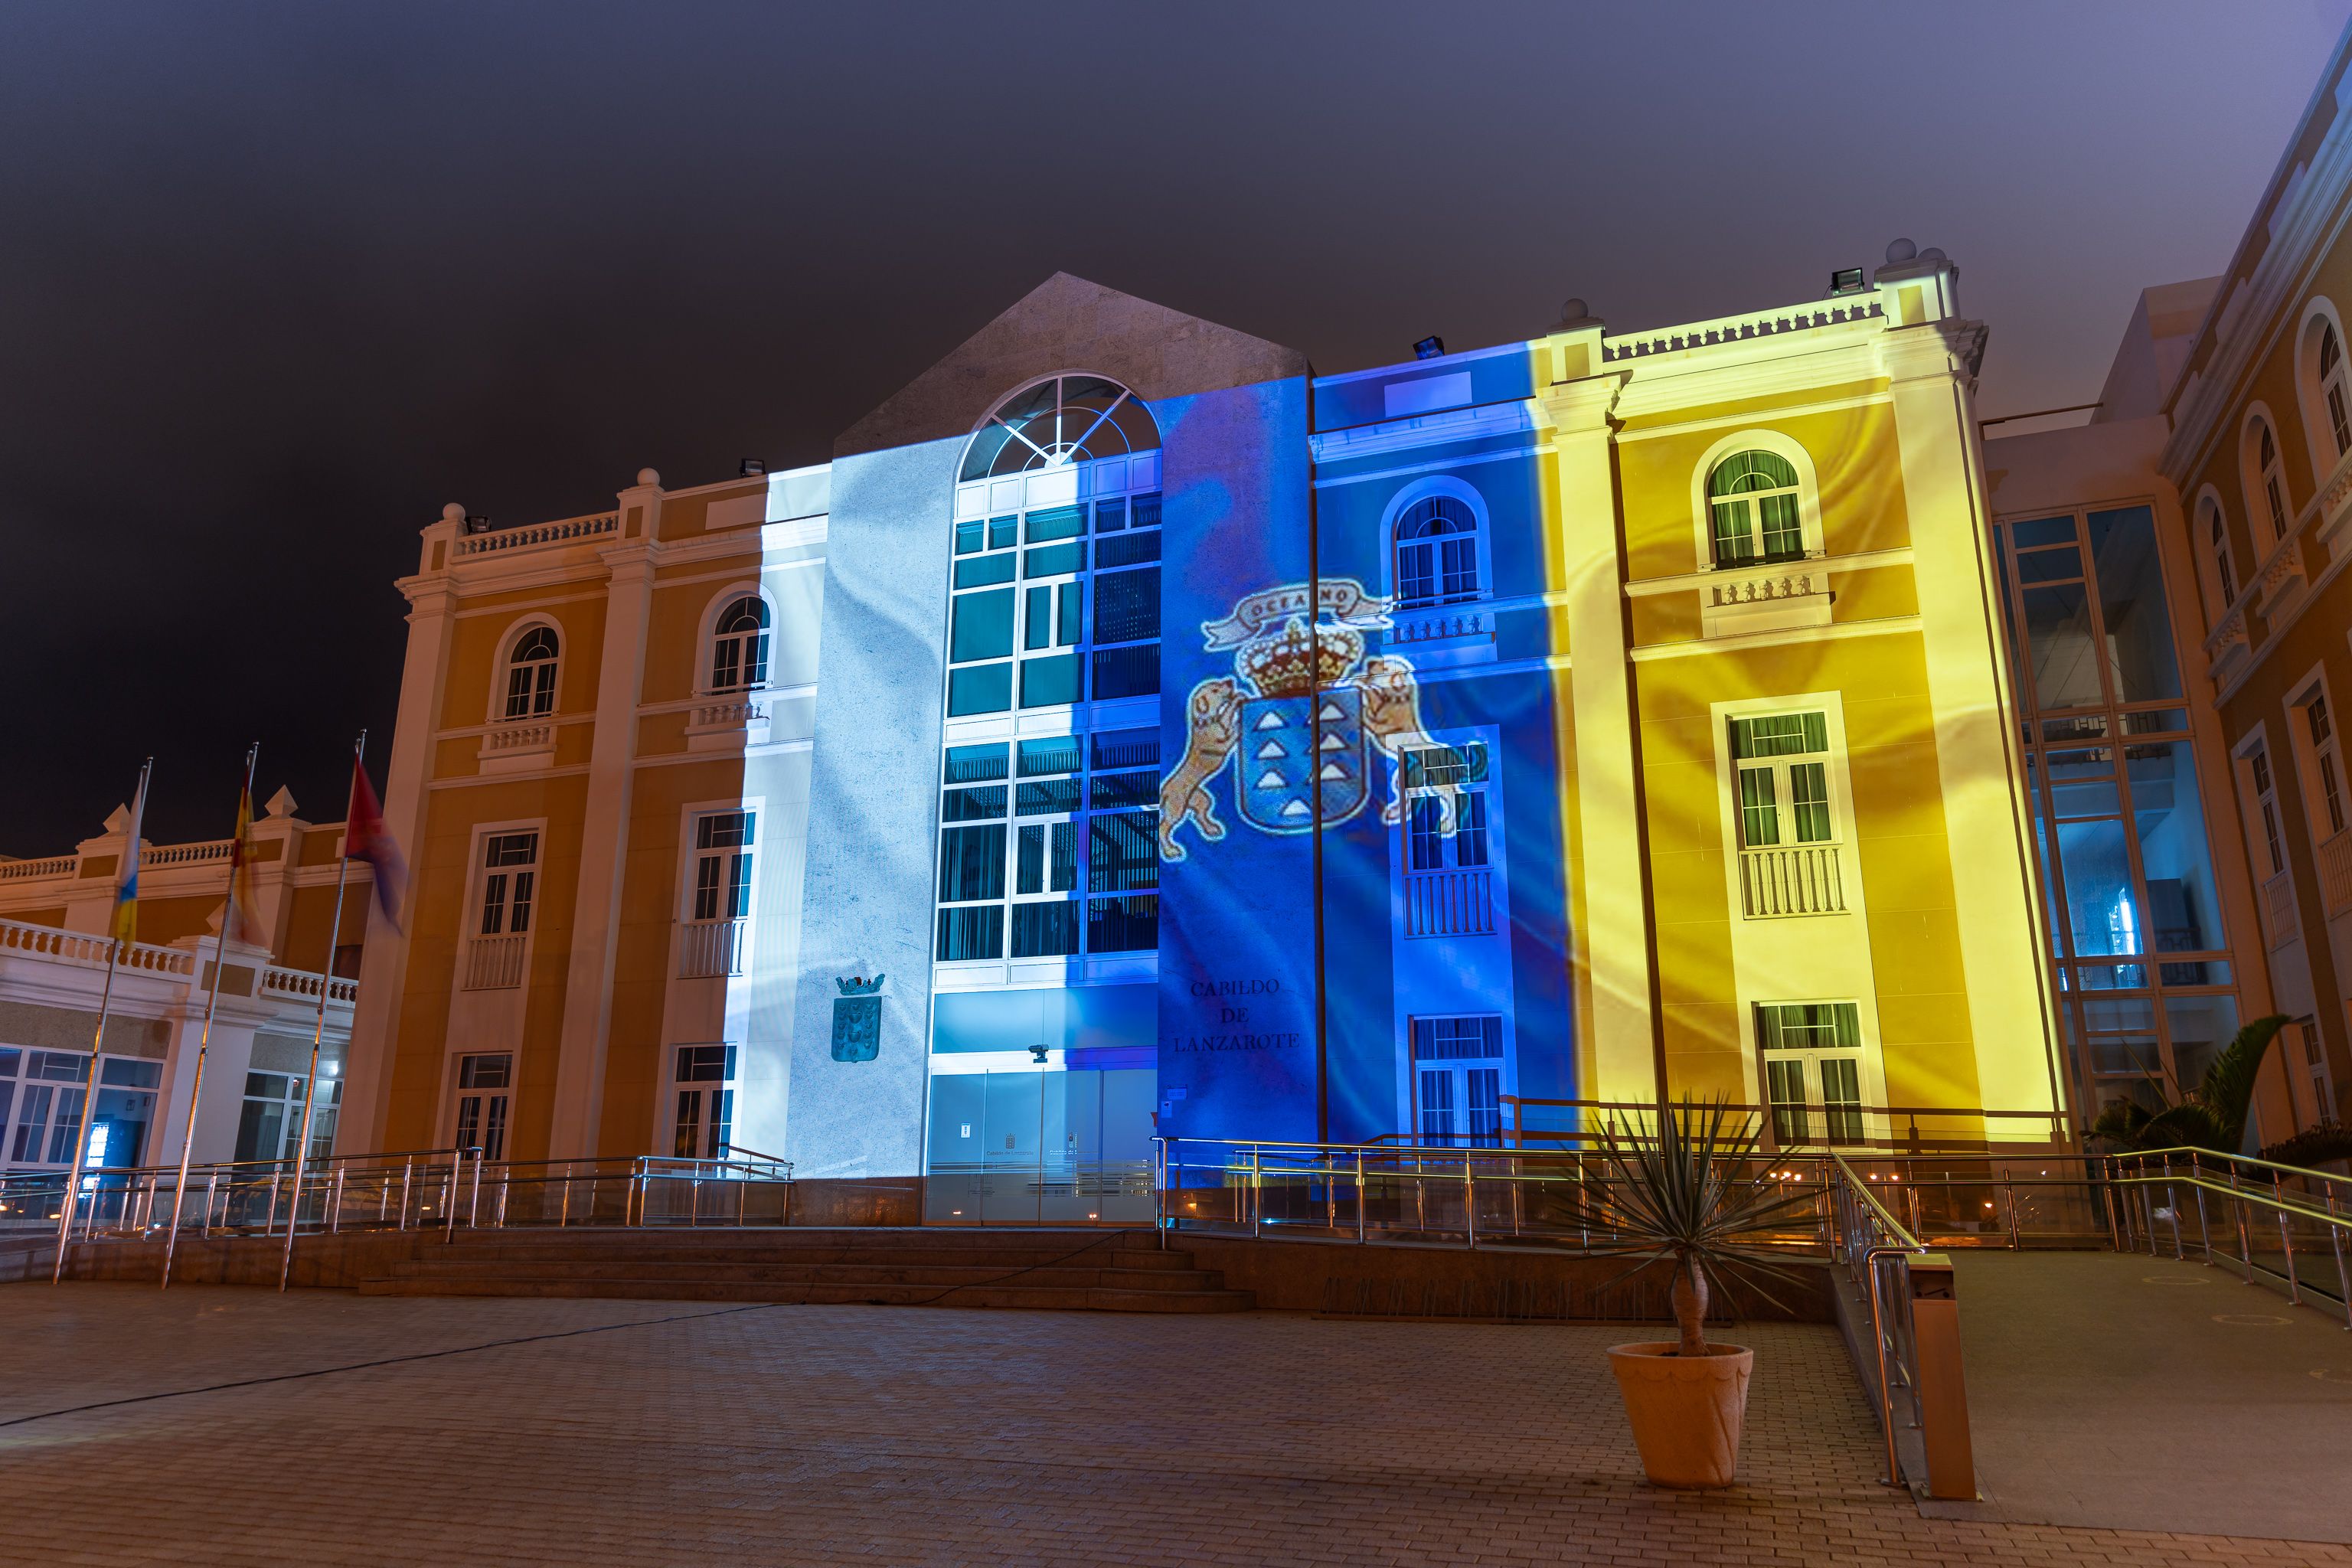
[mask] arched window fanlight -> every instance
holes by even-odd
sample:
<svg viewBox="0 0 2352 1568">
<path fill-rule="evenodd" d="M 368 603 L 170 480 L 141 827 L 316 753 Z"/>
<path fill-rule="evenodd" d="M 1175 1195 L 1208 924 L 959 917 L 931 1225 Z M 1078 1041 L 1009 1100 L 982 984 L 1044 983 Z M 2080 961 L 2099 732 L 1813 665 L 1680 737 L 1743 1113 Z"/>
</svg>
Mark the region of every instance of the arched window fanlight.
<svg viewBox="0 0 2352 1568">
<path fill-rule="evenodd" d="M 1710 473 L 1706 483 L 1715 562 L 1721 566 L 1801 559 L 1804 554 L 1799 475 L 1786 458 L 1767 450 L 1749 449 L 1725 458 Z"/>
<path fill-rule="evenodd" d="M 1161 445 L 1156 423 L 1142 402 L 1116 383 L 1092 375 L 1066 374 L 1049 378 L 1015 393 L 992 413 L 972 437 L 960 473 L 960 482 L 1156 449 Z"/>
<path fill-rule="evenodd" d="M 1396 522 L 1396 602 L 1399 609 L 1423 608 L 1475 599 L 1481 595 L 1476 518 L 1469 507 L 1456 498 L 1433 495 L 1409 507 Z"/>
<path fill-rule="evenodd" d="M 720 614 L 714 627 L 710 690 L 723 692 L 759 687 L 767 681 L 770 614 L 765 600 L 755 595 L 745 595 L 732 601 Z"/>
<path fill-rule="evenodd" d="M 503 718 L 509 720 L 543 716 L 553 711 L 560 643 L 553 629 L 543 625 L 533 627 L 518 641 L 510 656 Z"/>
</svg>

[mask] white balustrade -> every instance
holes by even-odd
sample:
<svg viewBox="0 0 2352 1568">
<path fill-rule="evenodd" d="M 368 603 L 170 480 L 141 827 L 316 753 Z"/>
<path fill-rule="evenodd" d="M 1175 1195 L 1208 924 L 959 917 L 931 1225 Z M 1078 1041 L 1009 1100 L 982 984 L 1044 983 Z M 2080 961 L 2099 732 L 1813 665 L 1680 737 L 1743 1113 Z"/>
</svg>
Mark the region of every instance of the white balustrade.
<svg viewBox="0 0 2352 1568">
<path fill-rule="evenodd" d="M 37 879 L 72 874 L 78 868 L 78 856 L 67 855 L 40 859 L 0 860 L 0 881 Z"/>
<path fill-rule="evenodd" d="M 1845 913 L 1840 852 L 1835 845 L 1798 845 L 1744 848 L 1739 851 L 1738 865 L 1744 917 L 1754 919 Z"/>
<path fill-rule="evenodd" d="M 461 559 L 554 544 L 572 542 L 615 532 L 618 526 L 618 513 L 593 515 L 507 530 L 461 536 L 457 542 L 457 556 Z"/>
<path fill-rule="evenodd" d="M 555 726 L 551 722 L 506 723 L 491 730 L 485 737 L 484 751 L 492 753 L 552 747 Z"/>
<path fill-rule="evenodd" d="M 2290 872 L 2283 870 L 2264 881 L 2261 889 L 2263 923 L 2269 950 L 2274 951 L 2299 938 L 2300 932 Z"/>
<path fill-rule="evenodd" d="M 1884 319 L 1884 304 L 1874 296 L 1858 296 L 1849 299 L 1827 300 L 1793 307 L 1783 307 L 1650 331 L 1602 336 L 1603 362 L 1613 363 L 1649 355 L 1780 336 L 1792 332 Z"/>
<path fill-rule="evenodd" d="M 2326 910 L 2331 919 L 2352 910 L 2352 827 L 2336 833 L 2318 846 L 2317 858 Z"/>
<path fill-rule="evenodd" d="M 315 1002 L 323 988 L 330 1005 L 352 1005 L 355 1001 L 358 983 L 347 978 L 323 975 L 310 972 L 271 966 L 263 971 L 261 989 L 264 995 L 298 999 Z"/>
<path fill-rule="evenodd" d="M 521 932 L 499 935 L 479 936 L 469 939 L 463 989 L 472 990 L 513 988 L 519 986 L 522 979 L 527 936 Z"/>
<path fill-rule="evenodd" d="M 1409 937 L 1488 935 L 1496 931 L 1490 869 L 1477 868 L 1407 873 L 1404 879 L 1405 934 Z"/>
<path fill-rule="evenodd" d="M 226 861 L 231 858 L 236 841 L 231 837 L 218 840 L 147 847 L 141 851 L 142 868 Z"/>
<path fill-rule="evenodd" d="M 0 921 L 0 954 L 16 953 L 92 968 L 103 968 L 109 963 L 111 942 L 106 936 L 16 921 Z M 144 944 L 124 945 L 117 963 L 121 969 L 184 977 L 194 974 L 194 960 L 191 953 L 177 949 Z"/>
<path fill-rule="evenodd" d="M 688 922 L 681 926 L 680 976 L 686 978 L 707 978 L 736 975 L 743 973 L 745 919 Z"/>
</svg>

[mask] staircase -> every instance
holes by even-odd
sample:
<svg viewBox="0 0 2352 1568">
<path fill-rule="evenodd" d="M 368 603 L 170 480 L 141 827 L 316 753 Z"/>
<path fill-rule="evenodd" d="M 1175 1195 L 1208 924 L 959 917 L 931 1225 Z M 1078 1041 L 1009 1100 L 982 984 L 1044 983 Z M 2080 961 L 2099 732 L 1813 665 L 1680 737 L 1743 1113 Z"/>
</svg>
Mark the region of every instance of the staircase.
<svg viewBox="0 0 2352 1568">
<path fill-rule="evenodd" d="M 1195 1268 L 1190 1252 L 1161 1249 L 1149 1230 L 877 1227 L 817 1229 L 594 1229 L 458 1231 L 453 1239 L 420 1238 L 410 1258 L 387 1261 L 388 1272 L 361 1279 L 360 1293 L 380 1295 L 615 1298 L 817 1304 L 921 1305 L 1187 1313 L 1250 1310 L 1252 1292 L 1225 1289 L 1222 1272 Z"/>
</svg>

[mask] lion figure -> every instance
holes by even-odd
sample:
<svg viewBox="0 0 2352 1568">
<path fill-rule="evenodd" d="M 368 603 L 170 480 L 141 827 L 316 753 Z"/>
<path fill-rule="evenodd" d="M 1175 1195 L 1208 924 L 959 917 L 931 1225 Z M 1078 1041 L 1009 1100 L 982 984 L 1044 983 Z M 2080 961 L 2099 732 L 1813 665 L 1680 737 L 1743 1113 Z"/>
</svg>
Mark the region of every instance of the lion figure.
<svg viewBox="0 0 2352 1568">
<path fill-rule="evenodd" d="M 1382 822 L 1392 825 L 1402 819 L 1404 752 L 1408 747 L 1438 745 L 1425 731 L 1419 708 L 1417 683 L 1412 665 L 1402 658 L 1377 656 L 1367 659 L 1358 683 L 1362 695 L 1362 729 L 1371 744 L 1389 755 L 1394 764 L 1391 797 L 1382 809 Z M 1449 784 L 1432 787 L 1440 804 L 1440 832 L 1452 833 L 1457 812 L 1458 786 Z"/>
<path fill-rule="evenodd" d="M 1187 852 L 1176 842 L 1176 829 L 1188 818 L 1194 822 L 1204 839 L 1215 842 L 1226 835 L 1206 785 L 1229 760 L 1238 742 L 1240 698 L 1234 679 L 1213 679 L 1196 685 L 1188 705 L 1188 741 L 1184 757 L 1164 780 L 1160 794 L 1160 844 L 1163 858 L 1176 862 L 1187 858 Z"/>
</svg>

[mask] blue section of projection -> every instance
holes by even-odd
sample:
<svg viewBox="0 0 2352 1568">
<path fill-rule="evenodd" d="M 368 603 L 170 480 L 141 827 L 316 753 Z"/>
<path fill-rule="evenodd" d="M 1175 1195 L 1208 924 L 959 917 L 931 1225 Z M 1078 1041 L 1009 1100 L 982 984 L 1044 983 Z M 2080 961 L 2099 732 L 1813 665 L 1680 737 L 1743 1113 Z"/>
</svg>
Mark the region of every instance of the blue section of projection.
<svg viewBox="0 0 2352 1568">
<path fill-rule="evenodd" d="M 1241 708 L 1245 699 L 1276 695 L 1251 685 L 1239 664 L 1244 646 L 1229 628 L 1245 600 L 1308 583 L 1309 484 L 1306 382 L 1292 379 L 1155 404 L 1165 440 L 1162 730 L 1163 774 L 1159 993 L 1159 1131 L 1181 1136 L 1312 1140 L 1318 1131 L 1311 833 L 1252 826 L 1243 808 Z M 1269 783 L 1261 797 L 1282 822 L 1280 789 Z M 1261 705 L 1251 720 L 1287 719 Z"/>
<path fill-rule="evenodd" d="M 1323 859 L 1330 1138 L 1353 1142 L 1401 1131 L 1429 1143 L 1491 1142 L 1511 1121 L 1504 1096 L 1561 1100 L 1577 1095 L 1560 751 L 1567 676 L 1546 664 L 1552 639 L 1545 590 L 1543 464 L 1522 429 L 1511 458 L 1460 461 L 1497 444 L 1492 436 L 1383 455 L 1385 475 L 1334 484 L 1346 471 L 1325 468 L 1318 510 L 1319 570 L 1325 580 L 1357 580 L 1392 600 L 1389 626 L 1367 637 L 1366 659 L 1391 703 L 1407 688 L 1414 721 L 1388 755 L 1374 755 L 1373 808 L 1327 830 Z M 1441 517 L 1456 551 L 1428 576 L 1407 553 Z M 1524 396 L 1526 360 L 1498 356 L 1479 363 L 1487 380 Z M 1537 1109 L 1518 1119 L 1530 1131 L 1562 1125 L 1561 1113 Z"/>
<path fill-rule="evenodd" d="M 933 1051 L 943 1054 L 1024 1051 L 1039 1046 L 1066 1054 L 1065 1065 L 1073 1068 L 1151 1066 L 1157 994 L 1147 984 L 940 993 L 935 998 Z"/>
</svg>

